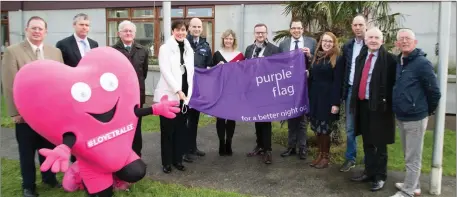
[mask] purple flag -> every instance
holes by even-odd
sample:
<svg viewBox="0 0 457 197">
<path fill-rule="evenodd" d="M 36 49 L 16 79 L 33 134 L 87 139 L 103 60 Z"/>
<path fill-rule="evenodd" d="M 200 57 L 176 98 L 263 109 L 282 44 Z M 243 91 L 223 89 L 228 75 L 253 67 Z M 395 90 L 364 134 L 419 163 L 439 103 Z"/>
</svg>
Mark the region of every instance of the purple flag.
<svg viewBox="0 0 457 197">
<path fill-rule="evenodd" d="M 206 114 L 230 120 L 250 122 L 265 122 L 286 120 L 292 118 L 308 113 L 309 108 L 305 59 L 304 54 L 301 50 L 297 50 L 266 57 L 264 57 L 219 65 L 209 69 L 195 69 L 193 88 L 193 93 L 188 106 Z"/>
</svg>

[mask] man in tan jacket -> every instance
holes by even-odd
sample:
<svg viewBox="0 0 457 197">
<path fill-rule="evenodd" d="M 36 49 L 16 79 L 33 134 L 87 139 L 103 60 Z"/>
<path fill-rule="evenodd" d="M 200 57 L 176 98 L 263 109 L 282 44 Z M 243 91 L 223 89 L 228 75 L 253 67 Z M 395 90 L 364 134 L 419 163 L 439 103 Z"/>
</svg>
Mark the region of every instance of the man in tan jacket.
<svg viewBox="0 0 457 197">
<path fill-rule="evenodd" d="M 33 197 L 38 196 L 35 189 L 36 172 L 35 163 L 35 152 L 41 148 L 48 148 L 53 149 L 55 146 L 37 133 L 24 121 L 18 112 L 14 103 L 13 96 L 13 86 L 14 78 L 19 69 L 30 62 L 41 59 L 48 59 L 58 61 L 63 63 L 62 55 L 60 50 L 52 46 L 43 43 L 47 33 L 47 23 L 40 17 L 34 16 L 28 20 L 26 30 L 26 40 L 20 43 L 8 47 L 4 54 L 2 68 L 1 67 L 3 91 L 8 114 L 13 120 L 15 124 L 15 129 L 19 152 L 20 164 L 22 179 L 23 197 Z M 60 187 L 55 174 L 50 171 L 40 173 L 42 176 L 42 182 L 53 187 Z M 40 164 L 44 162 L 45 158 L 39 154 Z M 51 87 L 42 87 L 46 89 Z"/>
</svg>

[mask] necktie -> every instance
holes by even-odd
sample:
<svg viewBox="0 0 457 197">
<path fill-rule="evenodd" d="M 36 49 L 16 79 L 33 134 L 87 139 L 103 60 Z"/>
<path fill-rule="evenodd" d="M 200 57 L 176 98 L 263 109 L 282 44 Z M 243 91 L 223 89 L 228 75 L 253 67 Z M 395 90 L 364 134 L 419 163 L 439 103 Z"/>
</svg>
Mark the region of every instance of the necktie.
<svg viewBox="0 0 457 197">
<path fill-rule="evenodd" d="M 37 48 L 35 52 L 35 53 L 37 60 L 42 60 L 43 58 L 41 54 L 41 52 L 40 48 Z"/>
<path fill-rule="evenodd" d="M 82 51 L 87 52 L 89 51 L 89 48 L 84 40 L 79 41 L 81 42 L 83 47 L 84 47 L 84 50 Z"/>
<path fill-rule="evenodd" d="M 130 54 L 131 48 L 130 46 L 126 46 L 125 48 Z"/>
<path fill-rule="evenodd" d="M 198 41 L 194 41 L 194 45 L 197 46 L 198 45 Z"/>
<path fill-rule="evenodd" d="M 358 92 L 358 96 L 360 100 L 364 100 L 366 95 L 366 90 L 368 75 L 370 70 L 373 54 L 374 53 L 370 53 L 369 57 L 365 64 L 362 72 L 362 76 L 360 82 L 359 90 Z"/>
<path fill-rule="evenodd" d="M 299 40 L 295 40 L 295 50 L 299 48 L 298 45 Z"/>
</svg>

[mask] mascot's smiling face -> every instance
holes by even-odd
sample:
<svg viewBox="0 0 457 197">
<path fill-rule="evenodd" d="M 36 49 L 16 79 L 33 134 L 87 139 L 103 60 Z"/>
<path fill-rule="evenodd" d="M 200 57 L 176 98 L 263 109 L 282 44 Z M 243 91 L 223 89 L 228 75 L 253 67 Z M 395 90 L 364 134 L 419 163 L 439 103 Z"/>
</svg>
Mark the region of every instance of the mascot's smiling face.
<svg viewBox="0 0 457 197">
<path fill-rule="evenodd" d="M 29 125 L 41 135 L 53 143 L 58 144 L 62 143 L 62 137 L 65 132 L 72 132 L 77 136 L 76 150 L 81 150 L 85 148 L 92 148 L 90 144 L 100 146 L 103 142 L 96 142 L 101 139 L 105 141 L 111 140 L 119 144 L 131 144 L 133 139 L 133 132 L 128 132 L 136 127 L 137 118 L 134 113 L 134 108 L 139 105 L 140 99 L 139 85 L 136 73 L 130 61 L 120 52 L 110 47 L 100 47 L 92 49 L 82 58 L 77 67 L 70 67 L 59 62 L 48 60 L 42 60 L 31 62 L 20 69 L 15 78 L 13 90 L 15 103 L 19 113 Z M 124 137 L 120 138 L 121 133 Z"/>
</svg>

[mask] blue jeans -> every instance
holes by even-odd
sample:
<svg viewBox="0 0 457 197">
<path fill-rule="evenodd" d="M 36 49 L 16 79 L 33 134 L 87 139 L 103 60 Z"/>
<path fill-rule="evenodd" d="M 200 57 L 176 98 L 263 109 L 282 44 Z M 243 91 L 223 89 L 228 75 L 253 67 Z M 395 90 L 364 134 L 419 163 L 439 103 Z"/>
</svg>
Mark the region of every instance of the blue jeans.
<svg viewBox="0 0 457 197">
<path fill-rule="evenodd" d="M 347 143 L 346 153 L 345 154 L 346 160 L 353 161 L 355 161 L 357 154 L 357 143 L 354 128 L 354 119 L 353 115 L 350 111 L 350 105 L 352 90 L 352 86 L 348 88 L 348 92 L 346 100 L 345 109 L 346 123 Z"/>
</svg>

